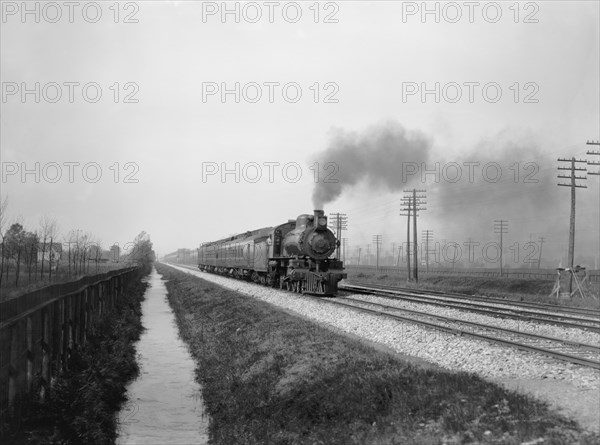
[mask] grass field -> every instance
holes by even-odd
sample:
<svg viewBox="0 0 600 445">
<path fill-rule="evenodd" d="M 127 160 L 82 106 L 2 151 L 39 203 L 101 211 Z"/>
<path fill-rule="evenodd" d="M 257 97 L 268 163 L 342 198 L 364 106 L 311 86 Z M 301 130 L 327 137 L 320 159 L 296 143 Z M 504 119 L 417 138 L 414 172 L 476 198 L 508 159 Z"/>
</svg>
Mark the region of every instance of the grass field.
<svg viewBox="0 0 600 445">
<path fill-rule="evenodd" d="M 168 296 L 175 313 L 182 337 L 188 344 L 197 364 L 197 379 L 201 385 L 207 413 L 210 417 L 209 433 L 213 444 L 414 444 L 489 443 L 516 444 L 543 438 L 546 444 L 581 443 L 597 443 L 600 438 L 582 432 L 579 426 L 550 410 L 545 404 L 485 381 L 472 374 L 447 372 L 434 367 L 421 367 L 282 311 L 266 303 L 236 293 L 158 263 L 157 268 L 167 282 Z"/>
</svg>

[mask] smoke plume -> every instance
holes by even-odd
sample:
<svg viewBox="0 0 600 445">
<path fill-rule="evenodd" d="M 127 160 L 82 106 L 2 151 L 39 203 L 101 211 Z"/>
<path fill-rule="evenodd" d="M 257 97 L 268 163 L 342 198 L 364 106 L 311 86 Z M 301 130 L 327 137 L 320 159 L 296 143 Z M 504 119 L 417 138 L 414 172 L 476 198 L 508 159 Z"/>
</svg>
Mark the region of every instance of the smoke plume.
<svg viewBox="0 0 600 445">
<path fill-rule="evenodd" d="M 363 190 L 397 192 L 400 199 L 403 189 L 411 188 L 426 189 L 426 210 L 420 217 L 424 228 L 435 228 L 435 237 L 447 238 L 460 243 L 470 238 L 483 242 L 496 239 L 493 228 L 494 220 L 504 220 L 508 222 L 507 246 L 545 236 L 544 255 L 559 257 L 565 253 L 568 236 L 570 190 L 564 187 L 557 187 L 558 161 L 536 138 L 521 132 L 505 130 L 466 149 L 458 150 L 454 147 L 433 146 L 433 138 L 419 132 L 409 131 L 396 122 L 372 127 L 361 134 L 339 130 L 334 134 L 328 147 L 315 158 L 322 166 L 329 162 L 337 163 L 338 171 L 332 176 L 337 182 L 318 181 L 313 192 L 314 208 L 320 209 L 353 187 Z M 586 189 L 578 189 L 577 220 L 577 241 L 580 254 L 588 257 L 588 263 L 598 256 L 598 190 L 597 183 Z M 388 239 L 398 240 L 396 218 L 387 222 L 394 227 Z M 590 177 L 590 183 L 597 178 Z"/>
<path fill-rule="evenodd" d="M 346 189 L 364 181 L 370 189 L 385 189 L 389 191 L 395 191 L 400 190 L 413 180 L 403 175 L 400 166 L 407 161 L 420 163 L 428 160 L 431 145 L 431 141 L 420 132 L 409 132 L 397 123 L 391 122 L 368 129 L 364 134 L 358 134 L 337 130 L 326 150 L 320 154 L 316 160 L 323 167 L 332 161 L 338 169 L 330 179 L 338 182 L 332 182 L 326 177 L 317 182 L 313 194 L 313 200 L 314 208 L 321 209 L 328 203 L 339 197 Z"/>
</svg>

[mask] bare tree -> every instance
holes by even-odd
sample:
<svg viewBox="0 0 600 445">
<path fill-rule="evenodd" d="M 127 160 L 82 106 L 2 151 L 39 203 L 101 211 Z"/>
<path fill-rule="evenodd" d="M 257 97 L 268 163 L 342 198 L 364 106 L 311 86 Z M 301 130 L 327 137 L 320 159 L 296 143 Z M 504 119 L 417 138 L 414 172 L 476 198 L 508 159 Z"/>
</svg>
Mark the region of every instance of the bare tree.
<svg viewBox="0 0 600 445">
<path fill-rule="evenodd" d="M 74 250 L 72 245 L 74 244 L 74 232 L 72 229 L 64 238 L 64 243 L 67 244 L 68 248 L 68 255 L 67 259 L 68 265 L 68 275 L 71 276 L 72 274 L 72 263 L 74 267 L 75 254 L 75 250 Z M 75 272 L 74 269 L 73 272 Z"/>
<path fill-rule="evenodd" d="M 95 242 L 94 247 L 95 245 L 95 251 L 96 273 L 98 273 L 99 269 L 99 264 L 102 257 L 102 244 L 100 239 L 99 239 Z"/>
<path fill-rule="evenodd" d="M 39 240 L 37 235 L 35 232 L 31 232 L 25 231 L 23 239 L 24 239 L 24 246 L 23 251 L 24 260 L 27 271 L 29 284 L 31 284 L 33 268 L 34 264 L 37 264 L 37 254 L 39 246 Z"/>
<path fill-rule="evenodd" d="M 51 235 L 50 239 L 49 250 L 49 281 L 52 281 L 52 265 L 55 258 L 55 254 L 53 248 L 53 241 L 54 239 Z M 57 259 L 56 260 L 56 268 L 58 271 L 58 264 L 60 260 L 60 254 L 59 254 Z M 62 253 L 62 248 L 61 250 L 61 255 Z"/>
<path fill-rule="evenodd" d="M 9 255 L 15 259 L 16 275 L 15 282 L 15 286 L 18 286 L 20 273 L 21 257 L 22 259 L 25 244 L 26 233 L 21 223 L 13 223 L 6 233 L 5 240 L 6 248 Z M 8 271 L 7 276 L 8 278 Z"/>
<path fill-rule="evenodd" d="M 5 243 L 5 227 L 7 219 L 6 214 L 8 203 L 8 198 L 6 195 L 4 198 L 0 198 L 0 236 L 1 240 L 0 263 L 0 285 L 1 285 L 4 272 L 5 256 L 7 255 L 7 251 Z"/>
<path fill-rule="evenodd" d="M 40 226 L 39 233 L 40 244 L 42 256 L 41 263 L 41 269 L 40 278 L 44 279 L 43 278 L 44 274 L 44 267 L 47 249 L 48 249 L 48 242 L 50 239 L 50 249 L 49 258 L 52 254 L 52 240 L 56 235 L 57 229 L 57 225 L 56 220 L 47 216 L 40 217 L 39 226 Z M 51 269 L 52 265 L 50 262 L 50 276 L 51 274 Z"/>
<path fill-rule="evenodd" d="M 90 241 L 89 237 L 91 236 L 87 233 L 83 235 L 79 239 L 78 243 L 80 247 L 80 259 L 79 263 L 80 273 L 86 274 L 86 265 L 89 269 L 89 257 Z"/>
</svg>

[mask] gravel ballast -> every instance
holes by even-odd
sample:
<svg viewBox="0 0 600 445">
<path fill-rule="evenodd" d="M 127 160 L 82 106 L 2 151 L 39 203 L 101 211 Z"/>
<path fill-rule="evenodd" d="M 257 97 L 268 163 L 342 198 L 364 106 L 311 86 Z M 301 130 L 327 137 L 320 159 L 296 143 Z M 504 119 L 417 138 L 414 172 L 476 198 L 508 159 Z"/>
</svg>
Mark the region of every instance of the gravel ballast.
<svg viewBox="0 0 600 445">
<path fill-rule="evenodd" d="M 478 323 L 534 334 L 558 338 L 570 341 L 593 345 L 600 345 L 600 334 L 583 329 L 573 328 L 567 328 L 555 325 L 537 321 L 525 321 L 516 319 L 497 317 L 479 314 L 463 310 L 451 308 L 446 308 L 420 303 L 415 303 L 407 301 L 392 300 L 381 297 L 359 294 L 351 296 L 367 302 L 416 311 L 427 312 L 428 314 Z"/>
</svg>

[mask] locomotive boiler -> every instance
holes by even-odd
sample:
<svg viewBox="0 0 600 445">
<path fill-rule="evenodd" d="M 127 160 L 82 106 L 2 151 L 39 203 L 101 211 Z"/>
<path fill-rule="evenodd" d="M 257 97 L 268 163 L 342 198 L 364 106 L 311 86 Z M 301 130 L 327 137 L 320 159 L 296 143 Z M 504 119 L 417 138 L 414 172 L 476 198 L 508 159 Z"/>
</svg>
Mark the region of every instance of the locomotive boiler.
<svg viewBox="0 0 600 445">
<path fill-rule="evenodd" d="M 251 280 L 255 282 L 296 292 L 320 295 L 336 295 L 338 281 L 346 277 L 342 261 L 331 257 L 340 243 L 327 225 L 327 218 L 322 210 L 315 210 L 313 214 L 303 214 L 292 220 L 274 227 L 269 227 L 247 232 L 216 241 L 202 244 L 198 251 L 198 266 L 200 270 Z"/>
</svg>

